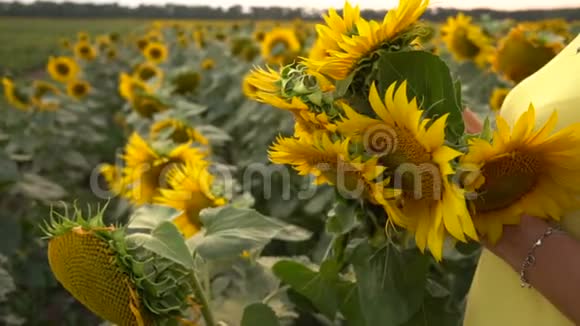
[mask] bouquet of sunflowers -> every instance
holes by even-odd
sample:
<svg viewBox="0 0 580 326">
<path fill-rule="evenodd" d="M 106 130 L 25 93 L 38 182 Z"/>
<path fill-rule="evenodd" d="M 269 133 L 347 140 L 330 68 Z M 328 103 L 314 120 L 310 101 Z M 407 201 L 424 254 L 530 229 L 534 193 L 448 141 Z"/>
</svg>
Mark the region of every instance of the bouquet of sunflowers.
<svg viewBox="0 0 580 326">
<path fill-rule="evenodd" d="M 578 207 L 580 164 L 580 125 L 572 125 L 553 133 L 558 118 L 554 112 L 536 126 L 536 113 L 532 104 L 516 109 L 521 114 L 490 117 L 479 133 L 465 133 L 461 83 L 453 78 L 448 66 L 426 43 L 433 31 L 419 19 L 428 7 L 428 0 L 401 0 L 398 7 L 387 12 L 381 22 L 362 18 L 359 7 L 346 3 L 341 14 L 331 9 L 316 27 L 317 37 L 308 56 L 294 59 L 306 38 L 281 28 L 261 36 L 263 56 L 271 66 L 254 68 L 242 81 L 245 96 L 287 112 L 294 118 L 294 133 L 278 137 L 268 151 L 272 163 L 291 166 L 300 175 L 311 178 L 315 185 L 332 187 L 337 197 L 325 221 L 325 250 L 314 262 L 298 257 L 260 257 L 269 241 L 304 241 L 312 235 L 306 230 L 263 215 L 252 209 L 253 200 L 239 190 L 239 184 L 218 161 L 211 143 L 203 134 L 167 113 L 175 105 L 178 114 L 198 110 L 190 103 L 201 77 L 190 71 L 175 71 L 168 84 L 158 65 L 168 60 L 168 51 L 155 33 L 136 42 L 148 61 L 134 66 L 132 74 L 121 74 L 119 91 L 137 117 L 147 119 L 147 138 L 133 132 L 117 165 L 103 165 L 100 170 L 112 192 L 138 207 L 132 214 L 127 225 L 105 225 L 102 210 L 88 216 L 76 209 L 73 214 L 55 214 L 45 227 L 51 268 L 59 281 L 77 299 L 102 318 L 121 325 L 288 325 L 299 323 L 295 311 L 308 310 L 323 324 L 360 325 L 412 325 L 422 323 L 424 316 L 454 324 L 461 319 L 463 298 L 469 284 L 461 283 L 465 259 L 477 256 L 477 242 L 484 238 L 494 243 L 500 239 L 504 225 L 517 224 L 522 213 L 554 219 Z M 263 275 L 258 284 L 278 280 L 262 297 L 244 301 L 243 312 L 229 320 L 221 310 L 227 303 L 211 295 L 224 286 L 215 270 Z M 470 27 L 470 20 L 461 15 L 447 24 L 444 40 L 460 59 L 467 58 L 482 66 L 492 50 L 482 30 Z M 55 76 L 76 75 L 77 68 L 64 58 L 53 58 L 49 68 Z M 242 57 L 252 56 L 256 49 L 242 49 L 249 40 L 237 39 L 231 49 Z M 92 61 L 94 51 L 80 43 L 74 51 Z M 468 41 L 461 46 L 453 42 L 458 26 L 463 28 Z M 205 43 L 199 30 L 193 34 L 196 44 Z M 286 44 L 287 52 L 276 52 L 280 42 Z M 13 100 L 24 108 L 29 104 L 15 96 Z M 71 93 L 82 93 L 80 85 L 71 86 Z M 202 69 L 212 69 L 213 63 L 205 61 Z M 179 46 L 187 46 L 185 39 L 180 38 Z M 502 69 L 498 58 L 495 69 Z"/>
</svg>

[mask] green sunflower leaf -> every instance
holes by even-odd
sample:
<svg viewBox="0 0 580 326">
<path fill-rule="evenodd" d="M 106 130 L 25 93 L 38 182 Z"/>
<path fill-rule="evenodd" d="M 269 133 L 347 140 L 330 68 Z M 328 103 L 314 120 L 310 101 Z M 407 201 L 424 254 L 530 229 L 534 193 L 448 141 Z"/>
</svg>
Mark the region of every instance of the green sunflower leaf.
<svg viewBox="0 0 580 326">
<path fill-rule="evenodd" d="M 380 248 L 374 248 L 367 243 L 362 243 L 355 250 L 352 256 L 354 269 L 357 277 L 358 291 L 361 308 L 367 325 L 399 325 L 411 319 L 420 308 L 424 299 L 429 265 L 429 258 L 415 249 L 402 251 L 390 245 Z"/>
<path fill-rule="evenodd" d="M 448 113 L 446 138 L 454 143 L 460 138 L 464 131 L 464 126 L 462 116 L 462 105 L 448 67 L 438 56 L 422 51 L 403 51 L 401 52 L 386 52 L 381 54 L 378 64 L 378 79 L 379 93 L 384 93 L 393 82 L 400 84 L 404 79 L 408 82 L 407 94 L 410 98 L 416 97 L 419 104 L 429 118 L 436 118 Z"/>
<path fill-rule="evenodd" d="M 242 317 L 241 326 L 253 326 L 257 325 L 266 326 L 279 326 L 280 324 L 274 312 L 268 305 L 261 303 L 255 303 L 247 306 L 244 310 L 243 319 Z"/>
<path fill-rule="evenodd" d="M 183 237 L 175 225 L 168 221 L 163 221 L 154 228 L 150 234 L 144 233 L 135 233 L 127 236 L 126 239 L 129 247 L 142 247 L 158 255 L 181 265 L 187 268 L 191 268 L 194 264 L 193 257 L 186 244 Z"/>
<path fill-rule="evenodd" d="M 309 231 L 263 215 L 252 209 L 227 206 L 219 208 L 206 209 L 200 214 L 200 218 L 206 229 L 205 234 L 200 238 L 193 237 L 190 243 L 199 255 L 207 259 L 216 259 L 231 258 L 240 255 L 243 251 L 256 249 L 265 246 L 270 240 L 275 239 L 287 241 L 305 241 L 312 235 Z"/>
</svg>

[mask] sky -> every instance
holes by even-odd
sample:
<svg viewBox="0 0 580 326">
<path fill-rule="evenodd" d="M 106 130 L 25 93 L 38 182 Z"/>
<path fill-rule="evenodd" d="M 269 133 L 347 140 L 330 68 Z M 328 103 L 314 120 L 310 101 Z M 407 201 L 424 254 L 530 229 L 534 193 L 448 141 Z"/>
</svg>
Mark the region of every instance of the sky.
<svg viewBox="0 0 580 326">
<path fill-rule="evenodd" d="M 210 6 L 229 7 L 233 5 L 241 5 L 245 7 L 256 6 L 265 6 L 276 5 L 290 7 L 299 7 L 317 9 L 322 9 L 331 7 L 338 8 L 342 7 L 344 0 L 295 0 L 284 2 L 273 0 L 215 0 L 211 1 L 205 0 L 119 0 L 115 1 L 109 0 L 70 0 L 68 1 L 81 2 L 106 3 L 117 2 L 122 5 L 137 6 L 140 4 L 162 4 L 169 3 L 189 5 L 205 5 L 210 4 Z M 545 9 L 567 7 L 580 7 L 580 0 L 431 0 L 430 7 L 451 7 L 460 9 L 481 8 L 489 8 L 501 10 L 530 9 Z M 398 2 L 398 0 L 352 0 L 349 2 L 360 4 L 360 7 L 366 9 L 386 9 L 394 7 Z M 32 2 L 35 0 L 19 0 L 23 2 Z M 10 2 L 14 0 L 0 0 L 0 2 Z M 55 0 L 59 3 L 63 0 Z"/>
</svg>

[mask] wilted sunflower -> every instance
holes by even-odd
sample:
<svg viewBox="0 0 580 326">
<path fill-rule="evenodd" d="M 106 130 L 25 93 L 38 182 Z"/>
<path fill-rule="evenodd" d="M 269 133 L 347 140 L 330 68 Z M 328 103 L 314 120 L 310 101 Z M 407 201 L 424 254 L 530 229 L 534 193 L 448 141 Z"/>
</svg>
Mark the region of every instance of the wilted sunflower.
<svg viewBox="0 0 580 326">
<path fill-rule="evenodd" d="M 80 71 L 80 68 L 74 59 L 75 58 L 62 56 L 60 57 L 50 57 L 47 66 L 47 71 L 52 78 L 57 81 L 65 83 L 72 80 L 76 79 Z"/>
<path fill-rule="evenodd" d="M 27 95 L 22 92 L 14 83 L 11 79 L 7 78 L 3 78 L 2 83 L 4 90 L 4 95 L 8 103 L 14 107 L 21 110 L 26 111 L 30 108 L 31 103 Z"/>
<path fill-rule="evenodd" d="M 201 68 L 204 70 L 212 70 L 215 66 L 215 62 L 214 60 L 210 58 L 205 58 L 201 63 Z"/>
<path fill-rule="evenodd" d="M 413 25 L 425 11 L 428 5 L 429 0 L 400 0 L 399 5 L 396 9 L 389 10 L 381 23 L 358 18 L 358 9 L 354 8 L 343 14 L 343 19 L 328 12 L 332 23 L 327 25 L 329 29 L 336 29 L 340 26 L 344 30 L 339 37 L 333 34 L 322 36 L 325 44 L 337 42 L 338 49 L 328 49 L 328 57 L 322 60 L 306 59 L 305 64 L 314 70 L 324 74 L 336 80 L 343 80 L 356 68 L 358 63 L 370 56 L 376 50 L 394 45 L 400 48 L 408 46 L 420 35 L 420 29 L 414 29 Z M 317 31 L 322 31 L 322 27 L 317 27 Z M 354 29 L 348 30 L 354 24 Z"/>
<path fill-rule="evenodd" d="M 486 64 L 493 49 L 491 45 L 491 40 L 484 33 L 480 26 L 473 24 L 470 17 L 460 13 L 455 17 L 449 17 L 445 25 L 441 27 L 442 38 L 454 58 L 458 61 L 470 60 L 481 66 Z"/>
<path fill-rule="evenodd" d="M 122 179 L 125 185 L 125 189 L 120 194 L 136 205 L 140 205 L 148 203 L 152 203 L 154 198 L 160 195 L 159 188 L 167 186 L 167 174 L 177 166 L 182 165 L 189 161 L 197 161 L 202 160 L 207 156 L 205 152 L 197 148 L 193 147 L 191 143 L 186 143 L 176 146 L 168 148 L 154 148 L 136 133 L 132 133 L 125 148 L 125 153 L 123 156 L 125 166 Z M 112 184 L 110 188 L 114 188 L 117 184 Z"/>
<path fill-rule="evenodd" d="M 510 89 L 508 88 L 500 87 L 496 87 L 492 92 L 489 102 L 490 107 L 493 112 L 499 112 L 504 101 L 507 95 L 510 91 Z"/>
<path fill-rule="evenodd" d="M 557 122 L 556 110 L 544 125 L 535 129 L 535 110 L 531 104 L 527 112 L 523 113 L 511 129 L 502 116 L 497 117 L 497 129 L 494 133 L 492 142 L 482 139 L 474 139 L 470 141 L 468 153 L 461 158 L 462 168 L 469 172 L 463 180 L 466 189 L 474 194 L 475 198 L 469 203 L 477 230 L 488 238 L 493 244 L 501 237 L 503 225 L 519 223 L 521 215 L 526 214 L 543 218 L 559 219 L 567 210 L 580 208 L 577 196 L 580 191 L 580 123 L 573 124 L 554 133 L 552 132 Z"/>
<path fill-rule="evenodd" d="M 74 52 L 76 57 L 84 60 L 90 61 L 95 59 L 97 55 L 97 51 L 96 50 L 89 42 L 85 41 L 80 41 L 75 44 L 74 48 Z"/>
<path fill-rule="evenodd" d="M 54 111 L 60 107 L 60 102 L 59 98 L 61 91 L 54 85 L 44 81 L 40 80 L 35 80 L 32 85 L 33 89 L 31 99 L 32 103 L 38 108 L 42 111 Z"/>
<path fill-rule="evenodd" d="M 208 145 L 209 143 L 208 139 L 206 138 L 194 128 L 188 125 L 184 122 L 176 119 L 166 119 L 155 122 L 151 127 L 150 132 L 151 139 L 155 140 L 166 137 L 170 139 L 177 144 L 190 142 L 192 141 L 204 145 Z"/>
<path fill-rule="evenodd" d="M 388 87 L 383 101 L 373 83 L 368 100 L 378 119 L 363 115 L 344 104 L 344 118 L 342 122 L 337 123 L 338 130 L 344 135 L 362 142 L 367 151 L 380 157 L 379 163 L 394 175 L 394 182 L 392 186 L 401 191 L 401 195 L 394 198 L 374 198 L 383 206 L 391 221 L 395 224 L 414 232 L 417 245 L 420 250 L 428 248 L 437 260 L 441 260 L 443 244 L 447 233 L 464 243 L 468 238 L 477 239 L 477 235 L 467 209 L 462 191 L 455 185 L 449 182 L 448 177 L 454 173 L 451 162 L 462 154 L 445 145 L 445 130 L 447 114 L 433 121 L 422 119 L 423 111 L 419 109 L 416 99 L 408 100 L 406 81 L 397 88 L 395 82 Z M 427 127 L 428 122 L 432 123 Z"/>
<path fill-rule="evenodd" d="M 103 222 L 103 210 L 99 211 L 94 217 L 84 218 L 81 212 L 75 209 L 73 217 L 63 216 L 53 212 L 50 220 L 43 228 L 48 240 L 48 258 L 50 267 L 55 277 L 70 294 L 100 318 L 121 326 L 146 325 L 173 325 L 179 322 L 185 322 L 192 313 L 192 306 L 195 300 L 192 284 L 191 269 L 159 255 L 145 248 L 139 238 L 134 237 L 126 227 L 106 226 Z"/>
<path fill-rule="evenodd" d="M 294 30 L 290 28 L 275 28 L 266 34 L 261 44 L 261 52 L 262 56 L 267 63 L 283 65 L 292 62 L 302 48 Z"/>
<path fill-rule="evenodd" d="M 518 83 L 535 72 L 542 67 L 559 53 L 564 47 L 563 43 L 559 40 L 551 40 L 543 39 L 541 35 L 537 31 L 528 29 L 522 26 L 516 26 L 503 38 L 499 42 L 497 49 L 492 59 L 493 69 L 500 74 L 506 79 L 515 83 Z"/>
<path fill-rule="evenodd" d="M 67 94 L 71 97 L 78 100 L 82 99 L 89 94 L 90 90 L 91 90 L 91 86 L 87 81 L 83 80 L 77 80 L 67 83 Z"/>
<path fill-rule="evenodd" d="M 177 73 L 171 80 L 171 85 L 174 94 L 178 94 L 183 95 L 192 94 L 196 91 L 199 86 L 201 80 L 201 76 L 198 72 L 190 70 L 185 70 Z"/>
<path fill-rule="evenodd" d="M 154 199 L 156 203 L 172 207 L 182 212 L 173 222 L 187 239 L 201 230 L 201 222 L 199 219 L 199 214 L 202 209 L 210 207 L 222 206 L 226 203 L 226 199 L 216 196 L 211 189 L 214 182 L 214 177 L 208 170 L 208 162 L 201 160 L 196 161 L 188 161 L 184 164 L 173 169 L 167 173 L 167 181 L 168 187 L 160 189 L 160 195 Z"/>
<path fill-rule="evenodd" d="M 158 64 L 162 63 L 166 61 L 168 57 L 168 50 L 166 45 L 162 43 L 158 42 L 149 42 L 143 51 L 143 54 L 147 60 L 153 63 Z"/>
</svg>

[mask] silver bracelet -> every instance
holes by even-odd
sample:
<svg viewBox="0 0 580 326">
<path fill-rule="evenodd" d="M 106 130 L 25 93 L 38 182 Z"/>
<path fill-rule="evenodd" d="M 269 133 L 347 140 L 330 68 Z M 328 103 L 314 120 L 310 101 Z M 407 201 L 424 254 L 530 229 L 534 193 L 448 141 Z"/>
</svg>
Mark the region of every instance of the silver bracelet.
<svg viewBox="0 0 580 326">
<path fill-rule="evenodd" d="M 559 226 L 550 226 L 534 243 L 528 252 L 527 255 L 522 263 L 520 273 L 521 288 L 531 288 L 531 284 L 530 284 L 527 276 L 527 272 L 529 268 L 535 265 L 536 261 L 535 252 L 537 248 L 541 246 L 546 238 L 555 233 L 559 232 L 563 232 Z"/>
</svg>

